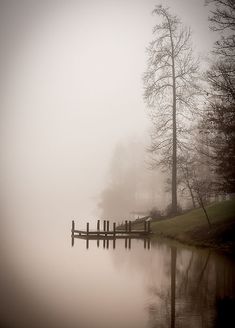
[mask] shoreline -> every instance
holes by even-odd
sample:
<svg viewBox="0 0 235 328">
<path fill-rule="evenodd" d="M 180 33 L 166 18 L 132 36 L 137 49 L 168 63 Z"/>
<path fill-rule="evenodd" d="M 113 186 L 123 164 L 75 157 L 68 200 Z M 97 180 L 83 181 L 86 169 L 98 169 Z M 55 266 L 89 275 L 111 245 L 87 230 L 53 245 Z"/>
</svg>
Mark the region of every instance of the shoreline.
<svg viewBox="0 0 235 328">
<path fill-rule="evenodd" d="M 191 240 L 187 239 L 189 238 L 185 238 L 182 236 L 175 236 L 169 235 L 159 232 L 160 233 L 155 233 L 151 236 L 151 240 L 156 240 L 160 238 L 162 238 L 170 241 L 174 241 L 188 247 L 194 247 L 204 249 L 209 249 L 223 254 L 224 255 L 232 257 L 235 259 L 235 242 L 234 244 L 228 243 L 223 244 L 215 243 L 211 243 L 207 241 L 201 240 L 203 241 Z"/>
<path fill-rule="evenodd" d="M 155 239 L 161 237 L 173 240 L 189 246 L 205 248 L 209 248 L 216 251 L 222 252 L 235 258 L 235 199 L 225 201 L 211 204 L 206 207 L 211 222 L 211 226 L 209 227 L 202 209 L 200 208 L 194 209 L 176 217 L 160 220 L 151 220 L 151 230 L 152 232 L 151 239 Z M 135 226 L 137 227 L 141 224 L 136 222 Z"/>
</svg>

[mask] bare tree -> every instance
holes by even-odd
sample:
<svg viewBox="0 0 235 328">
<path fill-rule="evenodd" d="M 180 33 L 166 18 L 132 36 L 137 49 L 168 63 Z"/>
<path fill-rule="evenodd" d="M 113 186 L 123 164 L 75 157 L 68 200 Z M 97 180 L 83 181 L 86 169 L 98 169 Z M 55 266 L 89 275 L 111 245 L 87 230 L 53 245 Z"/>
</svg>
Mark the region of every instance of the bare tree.
<svg viewBox="0 0 235 328">
<path fill-rule="evenodd" d="M 208 0 L 207 3 L 213 3 L 214 7 L 209 18 L 210 24 L 210 28 L 215 31 L 219 31 L 220 37 L 214 46 L 214 52 L 215 58 L 211 66 L 207 72 L 206 77 L 209 86 L 207 96 L 207 111 L 204 117 L 203 126 L 204 130 L 208 135 L 211 151 L 210 155 L 214 157 L 215 162 L 217 166 L 216 171 L 222 179 L 220 188 L 222 191 L 235 193 L 235 165 L 234 161 L 235 155 L 235 32 L 235 0 Z"/>
<path fill-rule="evenodd" d="M 209 18 L 210 26 L 213 31 L 223 31 L 227 29 L 231 29 L 235 30 L 235 4 L 234 0 L 206 0 L 206 4 L 214 3 L 215 7 L 212 11 L 211 9 L 211 14 Z"/>
<path fill-rule="evenodd" d="M 154 156 L 156 164 L 171 169 L 172 209 L 172 213 L 177 213 L 177 152 L 187 146 L 187 134 L 190 131 L 187 122 L 196 107 L 194 97 L 197 91 L 197 87 L 195 82 L 198 72 L 198 62 L 194 58 L 191 43 L 191 32 L 189 28 L 184 27 L 178 18 L 170 14 L 169 9 L 161 6 L 156 6 L 152 13 L 161 19 L 161 23 L 154 26 L 153 31 L 154 38 L 147 49 L 148 57 L 147 69 L 144 75 L 144 83 L 145 89 L 144 98 L 149 108 L 150 116 L 153 123 L 152 142 L 150 150 Z"/>
<path fill-rule="evenodd" d="M 209 227 L 211 227 L 211 223 L 205 206 L 206 199 L 208 195 L 210 195 L 212 188 L 212 183 L 210 179 L 209 178 L 200 176 L 200 178 L 195 171 L 192 180 L 192 189 L 193 191 L 196 195 L 197 200 L 200 206 L 203 210 L 208 223 Z"/>
</svg>

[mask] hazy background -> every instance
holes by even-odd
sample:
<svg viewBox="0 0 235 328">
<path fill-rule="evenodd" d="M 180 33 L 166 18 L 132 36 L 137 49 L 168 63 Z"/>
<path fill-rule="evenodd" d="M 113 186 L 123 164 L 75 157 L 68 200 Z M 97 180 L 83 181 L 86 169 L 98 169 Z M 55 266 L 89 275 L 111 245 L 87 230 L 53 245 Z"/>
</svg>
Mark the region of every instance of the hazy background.
<svg viewBox="0 0 235 328">
<path fill-rule="evenodd" d="M 1 214 L 4 229 L 9 225 L 14 229 L 23 224 L 35 225 L 38 221 L 48 223 L 70 225 L 71 219 L 90 220 L 100 214 L 100 195 L 110 183 L 110 168 L 116 147 L 120 144 L 142 143 L 143 150 L 148 143 L 148 121 L 142 97 L 143 91 L 142 78 L 147 58 L 145 49 L 151 39 L 152 28 L 155 22 L 151 12 L 159 1 L 147 0 L 122 0 L 40 1 L 1 1 L 0 20 L 1 45 L 0 150 L 1 160 L 0 179 Z M 181 17 L 185 24 L 191 25 L 193 33 L 194 47 L 200 56 L 205 57 L 213 42 L 212 35 L 208 27 L 208 8 L 204 6 L 204 0 L 170 0 L 160 2 L 170 6 L 173 13 Z M 163 183 L 159 181 L 157 188 L 164 201 L 164 190 Z"/>
</svg>

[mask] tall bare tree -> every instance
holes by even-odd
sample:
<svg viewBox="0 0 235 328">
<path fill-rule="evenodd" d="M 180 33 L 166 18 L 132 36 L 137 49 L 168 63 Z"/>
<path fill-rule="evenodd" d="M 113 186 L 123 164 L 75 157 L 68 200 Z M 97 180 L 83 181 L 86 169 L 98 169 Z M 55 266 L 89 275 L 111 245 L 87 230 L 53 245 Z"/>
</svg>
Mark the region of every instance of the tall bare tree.
<svg viewBox="0 0 235 328">
<path fill-rule="evenodd" d="M 171 14 L 168 8 L 160 6 L 156 6 L 152 13 L 161 21 L 153 27 L 153 40 L 147 49 L 148 57 L 147 69 L 144 75 L 144 83 L 145 89 L 144 98 L 149 108 L 150 117 L 153 123 L 152 142 L 150 150 L 155 156 L 155 164 L 171 168 L 172 208 L 172 213 L 177 213 L 177 153 L 185 147 L 187 147 L 187 134 L 189 131 L 187 124 L 188 120 L 197 107 L 194 101 L 194 97 L 197 92 L 196 80 L 198 72 L 198 61 L 194 59 L 191 43 L 191 32 L 189 28 L 184 27 L 178 17 Z"/>
</svg>

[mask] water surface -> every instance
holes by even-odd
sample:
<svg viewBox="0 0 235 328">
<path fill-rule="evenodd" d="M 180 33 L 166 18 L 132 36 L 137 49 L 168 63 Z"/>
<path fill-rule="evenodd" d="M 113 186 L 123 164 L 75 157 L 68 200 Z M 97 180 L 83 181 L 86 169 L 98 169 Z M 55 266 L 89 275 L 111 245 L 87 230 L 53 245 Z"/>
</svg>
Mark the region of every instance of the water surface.
<svg viewBox="0 0 235 328">
<path fill-rule="evenodd" d="M 125 240 L 116 240 L 115 250 L 111 241 L 108 248 L 101 241 L 98 248 L 96 241 L 90 241 L 88 250 L 85 240 L 76 239 L 73 248 L 71 245 L 70 232 L 42 228 L 37 234 L 29 233 L 29 227 L 18 231 L 20 237 L 15 235 L 11 238 L 2 239 L 2 267 L 0 279 L 1 295 L 1 319 L 3 327 L 45 327 L 72 328 L 76 327 L 87 328 L 112 328 L 195 327 L 226 327 L 225 323 L 230 321 L 229 327 L 233 327 L 232 318 L 232 313 L 234 309 L 235 289 L 235 263 L 230 259 L 206 249 L 189 248 L 163 240 L 151 241 L 150 249 L 144 247 L 144 240 L 132 240 L 130 247 L 125 248 Z"/>
</svg>

